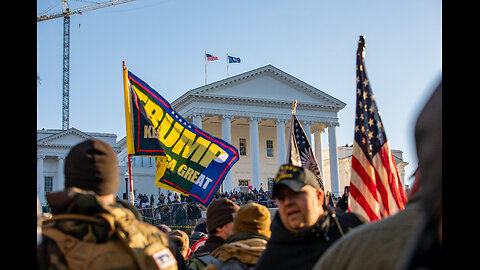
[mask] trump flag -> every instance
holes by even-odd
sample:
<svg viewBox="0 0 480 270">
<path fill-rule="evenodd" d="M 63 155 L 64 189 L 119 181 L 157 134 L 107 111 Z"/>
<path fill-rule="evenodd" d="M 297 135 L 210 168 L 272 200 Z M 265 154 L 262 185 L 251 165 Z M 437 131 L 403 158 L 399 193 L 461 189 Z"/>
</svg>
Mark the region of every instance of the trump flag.
<svg viewBox="0 0 480 270">
<path fill-rule="evenodd" d="M 176 112 L 166 100 L 147 84 L 125 68 L 124 73 L 126 117 L 127 125 L 127 148 L 129 153 L 158 156 L 155 181 L 155 186 L 179 192 L 190 197 L 204 205 L 208 205 L 230 169 L 238 161 L 239 157 L 237 149 L 228 143 L 205 132 L 189 122 Z"/>
</svg>

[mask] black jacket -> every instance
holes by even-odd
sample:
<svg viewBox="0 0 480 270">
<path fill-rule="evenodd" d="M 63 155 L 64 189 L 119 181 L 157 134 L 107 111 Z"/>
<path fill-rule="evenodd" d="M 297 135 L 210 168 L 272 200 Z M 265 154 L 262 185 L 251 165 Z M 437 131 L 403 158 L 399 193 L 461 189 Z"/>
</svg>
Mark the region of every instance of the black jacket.
<svg viewBox="0 0 480 270">
<path fill-rule="evenodd" d="M 333 216 L 334 212 L 325 208 L 325 212 L 319 219 L 317 223 L 308 231 L 299 233 L 293 233 L 287 230 L 282 223 L 277 211 L 271 225 L 271 237 L 267 244 L 267 248 L 257 262 L 255 269 L 311 269 L 319 258 L 332 243 L 342 236 L 337 224 Z M 365 220 L 352 213 L 336 213 L 336 217 L 344 234 L 352 228 L 366 222 Z"/>
</svg>

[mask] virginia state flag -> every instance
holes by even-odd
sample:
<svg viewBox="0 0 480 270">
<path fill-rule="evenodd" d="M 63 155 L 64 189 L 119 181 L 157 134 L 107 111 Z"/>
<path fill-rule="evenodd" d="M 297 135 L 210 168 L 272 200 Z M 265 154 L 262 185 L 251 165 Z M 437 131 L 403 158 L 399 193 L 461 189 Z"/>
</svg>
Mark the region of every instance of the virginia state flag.
<svg viewBox="0 0 480 270">
<path fill-rule="evenodd" d="M 157 157 L 157 165 L 155 181 L 155 186 L 179 192 L 194 199 L 204 205 L 208 205 L 230 169 L 239 159 L 238 150 L 228 143 L 205 132 L 187 121 L 173 109 L 169 103 L 153 89 L 125 68 L 124 74 L 127 126 L 127 147 L 129 153 L 155 153 Z"/>
<path fill-rule="evenodd" d="M 242 60 L 238 57 L 236 57 L 228 56 L 228 59 L 229 63 L 240 63 L 241 61 Z"/>
</svg>

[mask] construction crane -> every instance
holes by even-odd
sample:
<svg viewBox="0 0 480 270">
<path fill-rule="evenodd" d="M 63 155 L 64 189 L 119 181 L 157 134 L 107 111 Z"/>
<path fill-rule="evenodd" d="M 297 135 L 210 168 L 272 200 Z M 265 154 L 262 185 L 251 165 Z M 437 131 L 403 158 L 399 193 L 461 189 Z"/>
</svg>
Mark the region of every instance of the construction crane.
<svg viewBox="0 0 480 270">
<path fill-rule="evenodd" d="M 64 18 L 63 29 L 63 87 L 62 110 L 62 129 L 66 131 L 69 127 L 69 82 L 70 50 L 70 16 L 74 14 L 81 14 L 85 12 L 106 7 L 124 3 L 134 1 L 136 0 L 111 0 L 106 2 L 98 3 L 79 8 L 70 11 L 67 0 L 62 0 L 63 4 L 62 13 L 46 14 L 41 14 L 37 16 L 37 22 L 63 17 Z"/>
</svg>

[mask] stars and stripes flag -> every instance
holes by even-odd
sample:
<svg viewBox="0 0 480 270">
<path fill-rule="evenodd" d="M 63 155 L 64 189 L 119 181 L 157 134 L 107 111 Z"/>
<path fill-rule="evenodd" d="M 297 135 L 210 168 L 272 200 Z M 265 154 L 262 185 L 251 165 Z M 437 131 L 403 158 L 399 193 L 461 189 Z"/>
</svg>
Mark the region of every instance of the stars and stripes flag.
<svg viewBox="0 0 480 270">
<path fill-rule="evenodd" d="M 211 61 L 218 60 L 219 58 L 213 55 L 206 53 L 206 59 L 207 61 Z"/>
<path fill-rule="evenodd" d="M 393 214 L 405 208 L 407 198 L 399 177 L 394 159 L 385 132 L 366 71 L 364 60 L 365 41 L 363 36 L 360 36 L 357 52 L 356 79 L 356 104 L 355 127 L 350 184 L 350 193 L 348 202 L 349 206 L 349 211 L 359 214 L 371 221 L 378 220 Z"/>
<path fill-rule="evenodd" d="M 313 172 L 316 177 L 320 186 L 324 191 L 324 186 L 318 164 L 314 153 L 311 147 L 307 136 L 301 124 L 298 120 L 295 114 L 296 106 L 296 99 L 294 102 L 294 108 L 292 111 L 289 140 L 287 154 L 287 163 L 290 164 L 303 167 Z"/>
</svg>

